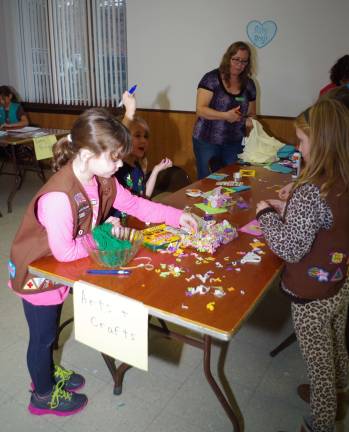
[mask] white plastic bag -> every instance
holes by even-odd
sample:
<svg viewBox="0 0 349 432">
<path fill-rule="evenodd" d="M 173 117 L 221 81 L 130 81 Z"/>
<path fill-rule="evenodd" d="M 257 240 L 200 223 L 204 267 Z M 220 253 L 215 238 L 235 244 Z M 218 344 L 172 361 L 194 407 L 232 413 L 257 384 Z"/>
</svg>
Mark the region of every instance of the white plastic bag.
<svg viewBox="0 0 349 432">
<path fill-rule="evenodd" d="M 270 136 L 265 132 L 261 123 L 254 119 L 252 119 L 253 127 L 249 135 L 245 140 L 245 144 L 244 151 L 238 156 L 246 162 L 253 163 L 269 163 L 274 162 L 278 160 L 277 151 L 285 145 L 275 138 Z"/>
</svg>

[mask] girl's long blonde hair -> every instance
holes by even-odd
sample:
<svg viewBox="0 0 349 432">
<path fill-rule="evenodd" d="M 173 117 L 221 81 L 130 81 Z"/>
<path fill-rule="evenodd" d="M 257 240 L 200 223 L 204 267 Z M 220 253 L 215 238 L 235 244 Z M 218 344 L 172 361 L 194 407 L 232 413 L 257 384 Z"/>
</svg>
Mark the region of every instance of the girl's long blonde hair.
<svg viewBox="0 0 349 432">
<path fill-rule="evenodd" d="M 321 192 L 322 196 L 326 196 L 331 187 L 338 181 L 342 182 L 346 191 L 349 191 L 349 111 L 342 103 L 336 100 L 326 99 L 319 101 L 313 106 L 298 116 L 295 121 L 296 128 L 300 129 L 309 137 L 311 145 L 310 149 L 309 160 L 302 171 L 300 177 L 296 182 L 295 186 L 311 182 L 321 182 Z"/>
</svg>

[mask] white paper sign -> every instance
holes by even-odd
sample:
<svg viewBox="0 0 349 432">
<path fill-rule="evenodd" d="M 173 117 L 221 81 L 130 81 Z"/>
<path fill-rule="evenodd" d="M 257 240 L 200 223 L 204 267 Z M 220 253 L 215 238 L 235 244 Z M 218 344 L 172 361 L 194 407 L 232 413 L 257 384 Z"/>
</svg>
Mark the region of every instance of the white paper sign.
<svg viewBox="0 0 349 432">
<path fill-rule="evenodd" d="M 113 292 L 82 281 L 78 281 L 73 286 L 74 299 L 74 315 L 75 339 L 116 359 L 143 370 L 148 370 L 148 310 L 143 304 Z"/>
</svg>

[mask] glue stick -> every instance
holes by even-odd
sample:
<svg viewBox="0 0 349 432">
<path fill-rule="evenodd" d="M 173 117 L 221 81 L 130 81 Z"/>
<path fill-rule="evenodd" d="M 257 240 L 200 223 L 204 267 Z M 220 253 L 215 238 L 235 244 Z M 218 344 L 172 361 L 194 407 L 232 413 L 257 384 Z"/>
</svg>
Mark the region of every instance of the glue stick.
<svg viewBox="0 0 349 432">
<path fill-rule="evenodd" d="M 301 153 L 299 152 L 295 152 L 292 156 L 292 166 L 293 170 L 292 174 L 292 178 L 296 178 L 298 177 L 300 173 L 301 163 Z"/>
</svg>

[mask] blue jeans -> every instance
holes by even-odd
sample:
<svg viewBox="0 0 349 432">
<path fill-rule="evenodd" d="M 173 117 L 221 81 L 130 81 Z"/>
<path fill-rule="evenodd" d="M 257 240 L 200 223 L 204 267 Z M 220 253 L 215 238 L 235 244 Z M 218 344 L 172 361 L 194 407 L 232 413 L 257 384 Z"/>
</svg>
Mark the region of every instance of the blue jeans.
<svg viewBox="0 0 349 432">
<path fill-rule="evenodd" d="M 198 179 L 206 178 L 211 172 L 214 172 L 228 165 L 235 163 L 238 159 L 238 154 L 243 153 L 242 140 L 220 145 L 211 144 L 193 137 L 193 149 L 196 160 Z"/>
<path fill-rule="evenodd" d="M 27 353 L 27 363 L 29 372 L 37 393 L 41 395 L 46 394 L 51 391 L 54 384 L 53 375 L 54 371 L 53 354 L 53 344 L 56 337 L 57 330 L 59 323 L 62 306 L 63 304 L 46 306 L 37 306 L 23 300 L 24 313 L 29 327 L 29 332 L 30 338 Z"/>
</svg>

